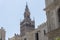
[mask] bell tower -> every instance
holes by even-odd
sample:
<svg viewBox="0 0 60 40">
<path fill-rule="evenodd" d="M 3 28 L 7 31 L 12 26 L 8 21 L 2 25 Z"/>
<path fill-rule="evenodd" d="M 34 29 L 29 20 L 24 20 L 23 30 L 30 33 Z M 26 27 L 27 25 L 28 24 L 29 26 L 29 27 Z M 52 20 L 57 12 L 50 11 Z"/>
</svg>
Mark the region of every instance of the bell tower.
<svg viewBox="0 0 60 40">
<path fill-rule="evenodd" d="M 35 28 L 35 21 L 34 20 L 32 21 L 30 17 L 30 13 L 27 3 L 26 6 L 24 14 L 24 19 L 21 23 L 20 21 L 20 31 L 22 36 L 26 34 L 26 32 L 29 32 L 34 30 Z"/>
</svg>

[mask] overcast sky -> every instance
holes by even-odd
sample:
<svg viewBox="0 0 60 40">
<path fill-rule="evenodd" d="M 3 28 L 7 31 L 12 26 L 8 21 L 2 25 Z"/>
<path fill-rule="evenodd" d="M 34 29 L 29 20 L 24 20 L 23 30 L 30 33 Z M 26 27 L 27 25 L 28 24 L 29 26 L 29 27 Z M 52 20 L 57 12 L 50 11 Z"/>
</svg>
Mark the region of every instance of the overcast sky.
<svg viewBox="0 0 60 40">
<path fill-rule="evenodd" d="M 20 19 L 22 22 L 24 15 L 24 14 L 26 3 L 27 2 L 31 15 L 31 18 L 34 19 L 35 19 L 35 25 L 37 29 L 38 25 L 39 25 L 45 22 L 46 20 L 46 15 L 44 10 L 43 10 L 45 7 L 45 0 L 0 0 L 0 28 L 3 27 L 4 27 L 4 28 L 6 32 L 6 40 L 8 40 L 8 37 L 12 38 L 10 37 L 14 36 L 15 32 L 16 34 L 20 34 Z"/>
</svg>

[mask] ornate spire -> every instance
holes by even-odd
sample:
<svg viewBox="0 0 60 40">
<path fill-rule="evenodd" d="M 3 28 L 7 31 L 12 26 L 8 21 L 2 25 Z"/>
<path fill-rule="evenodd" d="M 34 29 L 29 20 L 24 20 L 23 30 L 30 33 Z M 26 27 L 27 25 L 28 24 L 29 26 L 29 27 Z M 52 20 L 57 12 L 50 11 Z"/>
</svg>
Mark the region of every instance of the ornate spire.
<svg viewBox="0 0 60 40">
<path fill-rule="evenodd" d="M 26 6 L 24 14 L 24 20 L 20 23 L 21 27 L 20 28 L 21 36 L 24 36 L 26 33 L 27 32 L 33 31 L 35 28 L 35 22 L 31 20 L 30 15 L 29 9 L 27 4 L 26 2 Z"/>
<path fill-rule="evenodd" d="M 29 9 L 27 3 L 26 4 L 25 13 L 24 14 L 24 18 L 30 18 L 30 14 Z"/>
<path fill-rule="evenodd" d="M 28 11 L 29 9 L 26 1 L 26 9 L 24 9 Z"/>
</svg>

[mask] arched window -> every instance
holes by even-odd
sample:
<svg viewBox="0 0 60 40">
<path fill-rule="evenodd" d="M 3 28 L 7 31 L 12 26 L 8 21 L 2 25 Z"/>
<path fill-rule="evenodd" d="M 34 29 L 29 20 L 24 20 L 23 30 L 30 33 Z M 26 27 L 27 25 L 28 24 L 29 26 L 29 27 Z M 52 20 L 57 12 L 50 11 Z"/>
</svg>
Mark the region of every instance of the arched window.
<svg viewBox="0 0 60 40">
<path fill-rule="evenodd" d="M 46 30 L 44 30 L 44 35 L 46 35 Z"/>
<path fill-rule="evenodd" d="M 39 32 L 35 33 L 35 40 L 39 40 L 39 33 L 37 33 Z"/>
<path fill-rule="evenodd" d="M 60 23 L 60 7 L 58 10 L 58 20 Z"/>
</svg>

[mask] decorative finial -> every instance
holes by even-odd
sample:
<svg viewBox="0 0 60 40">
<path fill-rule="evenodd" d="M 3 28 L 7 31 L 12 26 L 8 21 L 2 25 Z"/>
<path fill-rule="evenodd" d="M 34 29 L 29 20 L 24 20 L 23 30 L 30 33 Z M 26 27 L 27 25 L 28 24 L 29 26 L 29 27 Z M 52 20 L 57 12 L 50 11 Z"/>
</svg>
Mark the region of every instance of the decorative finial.
<svg viewBox="0 0 60 40">
<path fill-rule="evenodd" d="M 27 1 L 26 3 L 26 8 L 28 8 Z"/>
<path fill-rule="evenodd" d="M 26 4 L 27 6 L 27 1 Z"/>
<path fill-rule="evenodd" d="M 26 1 L 26 6 L 24 16 L 24 18 L 30 18 L 30 14 L 28 6 Z"/>
</svg>

